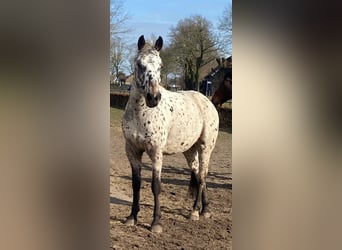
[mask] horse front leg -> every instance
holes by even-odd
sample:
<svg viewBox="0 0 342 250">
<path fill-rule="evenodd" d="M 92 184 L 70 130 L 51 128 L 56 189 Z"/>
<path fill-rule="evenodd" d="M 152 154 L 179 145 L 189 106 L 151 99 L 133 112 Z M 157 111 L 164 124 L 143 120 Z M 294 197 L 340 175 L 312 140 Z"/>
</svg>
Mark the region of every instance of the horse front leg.
<svg viewBox="0 0 342 250">
<path fill-rule="evenodd" d="M 126 225 L 131 226 L 136 225 L 137 223 L 137 217 L 138 213 L 140 210 L 139 202 L 140 198 L 141 176 L 141 169 L 142 161 L 141 163 L 142 153 L 144 152 L 134 150 L 130 145 L 126 144 L 126 153 L 129 160 L 131 166 L 132 176 L 133 201 L 130 214 L 127 218 L 125 222 Z"/>
<path fill-rule="evenodd" d="M 152 161 L 152 165 L 153 169 L 152 174 L 152 181 L 151 186 L 152 192 L 154 196 L 154 205 L 153 220 L 151 226 L 151 231 L 155 233 L 161 233 L 162 231 L 162 227 L 160 223 L 160 219 L 161 215 L 160 210 L 159 196 L 161 189 L 161 175 L 163 154 L 160 150 L 149 154 Z"/>
</svg>

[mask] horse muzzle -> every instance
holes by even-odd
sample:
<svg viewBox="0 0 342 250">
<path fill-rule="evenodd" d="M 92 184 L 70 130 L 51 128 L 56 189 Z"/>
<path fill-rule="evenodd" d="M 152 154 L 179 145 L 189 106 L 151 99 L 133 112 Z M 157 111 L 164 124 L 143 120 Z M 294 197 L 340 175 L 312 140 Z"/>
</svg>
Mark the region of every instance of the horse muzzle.
<svg viewBox="0 0 342 250">
<path fill-rule="evenodd" d="M 149 93 L 147 93 L 146 98 L 146 105 L 151 108 L 152 108 L 158 105 L 158 104 L 161 99 L 161 93 L 159 92 L 154 96 L 153 94 Z"/>
</svg>

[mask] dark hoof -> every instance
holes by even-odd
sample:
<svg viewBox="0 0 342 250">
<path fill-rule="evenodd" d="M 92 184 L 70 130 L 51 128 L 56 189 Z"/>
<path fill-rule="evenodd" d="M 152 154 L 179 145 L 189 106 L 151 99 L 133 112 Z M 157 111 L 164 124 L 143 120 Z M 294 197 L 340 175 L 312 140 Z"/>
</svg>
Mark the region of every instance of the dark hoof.
<svg viewBox="0 0 342 250">
<path fill-rule="evenodd" d="M 156 225 L 152 225 L 151 228 L 151 232 L 154 233 L 162 233 L 162 226 L 159 224 L 154 224 Z"/>
</svg>

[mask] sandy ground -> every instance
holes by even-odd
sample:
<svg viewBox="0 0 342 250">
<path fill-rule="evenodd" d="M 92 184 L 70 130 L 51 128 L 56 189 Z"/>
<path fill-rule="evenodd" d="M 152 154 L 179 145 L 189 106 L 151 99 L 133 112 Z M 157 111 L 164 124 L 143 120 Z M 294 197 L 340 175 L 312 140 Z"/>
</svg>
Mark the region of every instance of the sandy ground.
<svg viewBox="0 0 342 250">
<path fill-rule="evenodd" d="M 110 244 L 112 249 L 221 249 L 232 249 L 232 193 L 231 142 L 232 136 L 229 131 L 220 131 L 217 143 L 212 155 L 207 180 L 208 193 L 212 218 L 206 219 L 201 217 L 199 221 L 190 221 L 188 218 L 194 201 L 188 195 L 188 186 L 190 178 L 190 172 L 182 153 L 164 157 L 162 173 L 162 190 L 160 195 L 161 211 L 161 221 L 164 231 L 160 234 L 154 234 L 149 231 L 153 210 L 153 197 L 151 189 L 151 162 L 144 153 L 143 161 L 145 166 L 142 170 L 142 178 L 140 208 L 137 225 L 132 227 L 125 226 L 123 222 L 130 212 L 132 199 L 131 180 L 131 170 L 124 149 L 124 139 L 121 131 L 120 122 L 123 111 L 111 107 L 111 126 L 110 130 L 111 142 L 110 191 Z"/>
</svg>

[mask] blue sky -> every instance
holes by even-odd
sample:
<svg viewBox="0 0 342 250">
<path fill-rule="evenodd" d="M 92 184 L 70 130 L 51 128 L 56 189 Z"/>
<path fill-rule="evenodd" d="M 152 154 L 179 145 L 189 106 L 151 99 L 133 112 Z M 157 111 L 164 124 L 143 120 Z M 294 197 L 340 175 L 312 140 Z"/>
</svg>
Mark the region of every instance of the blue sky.
<svg viewBox="0 0 342 250">
<path fill-rule="evenodd" d="M 176 26 L 179 20 L 198 14 L 204 17 L 208 20 L 212 22 L 214 26 L 216 26 L 225 6 L 231 6 L 232 0 L 170 0 L 166 1 L 156 0 L 123 0 L 123 9 L 128 12 L 130 16 L 130 20 L 126 23 L 134 29 L 129 37 L 130 41 L 135 42 L 141 34 L 148 38 L 153 34 L 157 36 L 161 35 L 164 39 L 165 43 L 167 43 L 168 37 L 167 37 L 171 26 Z"/>
</svg>

